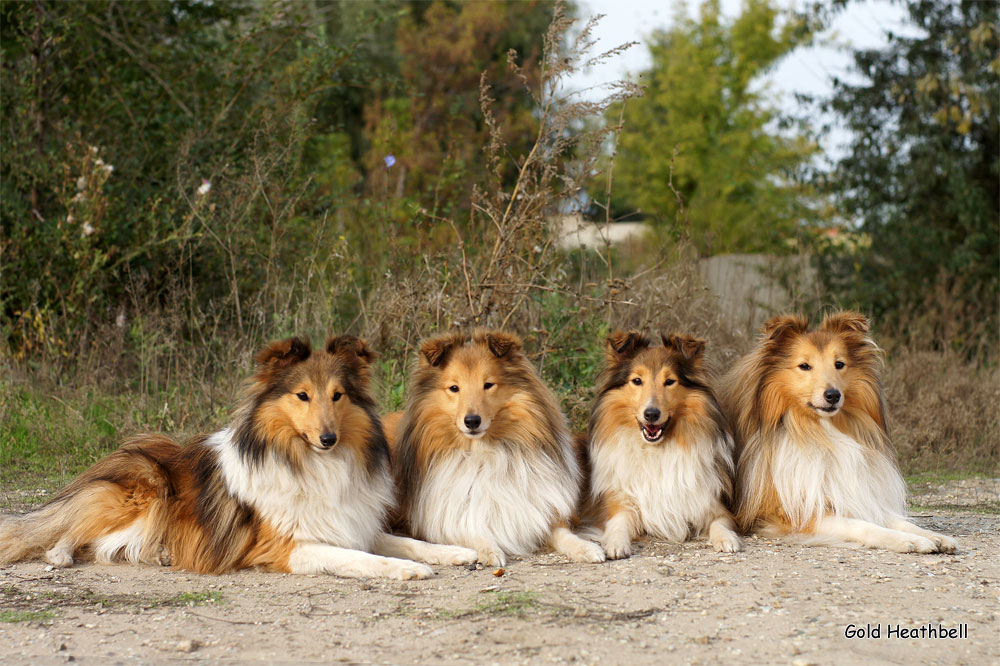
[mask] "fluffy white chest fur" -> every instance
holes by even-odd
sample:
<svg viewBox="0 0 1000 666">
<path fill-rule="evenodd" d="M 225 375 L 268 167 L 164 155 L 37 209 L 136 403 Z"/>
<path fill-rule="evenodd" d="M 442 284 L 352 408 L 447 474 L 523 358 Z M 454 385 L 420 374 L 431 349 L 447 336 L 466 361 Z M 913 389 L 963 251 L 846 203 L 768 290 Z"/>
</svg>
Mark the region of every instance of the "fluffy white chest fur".
<svg viewBox="0 0 1000 666">
<path fill-rule="evenodd" d="M 472 442 L 469 450 L 456 451 L 434 461 L 427 471 L 410 511 L 411 527 L 424 538 L 432 542 L 460 544 L 474 548 L 479 541 L 491 542 L 508 554 L 526 555 L 536 551 L 549 535 L 557 518 L 566 519 L 572 514 L 577 497 L 579 471 L 571 455 L 559 463 L 537 453 L 480 440 Z M 567 441 L 563 448 L 568 451 L 569 445 Z"/>
<path fill-rule="evenodd" d="M 902 478 L 891 461 L 882 454 L 864 447 L 851 437 L 843 433 L 827 421 L 822 420 L 822 441 L 802 442 L 793 440 L 787 433 L 779 437 L 773 457 L 773 481 L 782 505 L 793 524 L 804 524 L 827 513 L 842 517 L 859 519 L 882 525 L 905 516 L 905 486 Z"/>
<path fill-rule="evenodd" d="M 233 431 L 229 428 L 212 435 L 205 443 L 218 451 L 219 463 L 229 491 L 252 507 L 280 533 L 289 534 L 300 543 L 320 543 L 360 550 L 370 550 L 376 536 L 382 532 L 386 512 L 393 498 L 392 480 L 388 470 L 376 474 L 370 483 L 366 481 L 367 474 L 348 449 L 308 453 L 300 471 L 270 457 L 258 466 L 249 465 L 242 460 L 232 439 Z"/>
<path fill-rule="evenodd" d="M 615 440 L 594 448 L 592 452 L 593 472 L 592 490 L 595 497 L 608 493 L 615 493 L 638 511 L 641 528 L 651 535 L 673 541 L 684 541 L 692 533 L 701 535 L 716 516 L 722 484 L 715 467 L 713 441 L 700 441 L 689 447 L 679 447 L 672 439 L 655 446 L 646 444 L 636 428 L 634 433 L 620 433 Z"/>
</svg>

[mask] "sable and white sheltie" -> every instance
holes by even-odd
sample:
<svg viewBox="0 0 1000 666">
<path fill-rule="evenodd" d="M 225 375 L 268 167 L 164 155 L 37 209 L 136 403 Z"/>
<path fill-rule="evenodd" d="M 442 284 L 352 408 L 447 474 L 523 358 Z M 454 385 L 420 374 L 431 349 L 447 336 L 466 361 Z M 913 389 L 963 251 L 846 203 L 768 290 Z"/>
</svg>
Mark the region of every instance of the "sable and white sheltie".
<svg viewBox="0 0 1000 666">
<path fill-rule="evenodd" d="M 521 350 L 521 341 L 509 333 L 477 331 L 468 339 L 462 333 L 438 337 L 422 343 L 404 416 L 391 428 L 399 434 L 393 450 L 393 465 L 399 491 L 401 526 L 415 537 L 474 548 L 481 564 L 504 566 L 507 555 L 528 555 L 546 544 L 574 561 L 599 562 L 606 558 L 600 547 L 575 535 L 570 528 L 580 494 L 581 472 L 566 421 L 555 398 Z"/>
<path fill-rule="evenodd" d="M 607 339 L 605 364 L 590 419 L 589 444 L 591 471 L 591 511 L 603 529 L 602 544 L 609 558 L 622 558 L 631 555 L 631 540 L 644 533 L 679 543 L 694 535 L 705 535 L 718 551 L 733 552 L 742 548 L 729 507 L 732 497 L 733 475 L 733 440 L 721 410 L 707 381 L 703 367 L 704 341 L 679 335 L 661 336 L 662 344 L 653 346 L 647 337 L 635 331 L 614 333 Z"/>
<path fill-rule="evenodd" d="M 744 530 L 774 535 L 794 533 L 815 543 L 855 543 L 902 552 L 953 552 L 957 544 L 952 538 L 923 529 L 906 520 L 905 485 L 897 466 L 888 434 L 881 378 L 881 352 L 869 335 L 869 320 L 855 311 L 828 314 L 819 327 L 810 331 L 807 320 L 798 316 L 778 316 L 765 323 L 758 347 L 736 364 L 723 383 L 719 398 L 735 429 L 737 448 L 737 521 Z"/>
<path fill-rule="evenodd" d="M 427 544 L 383 533 L 383 524 L 394 497 L 388 449 L 369 388 L 369 367 L 373 355 L 362 340 L 349 336 L 331 337 L 324 349 L 313 351 L 307 339 L 294 338 L 270 344 L 256 356 L 257 366 L 244 402 L 228 428 L 183 446 L 161 435 L 140 435 L 91 467 L 44 506 L 25 515 L 0 519 L 0 564 L 40 556 L 57 566 L 70 566 L 77 557 L 170 565 L 207 574 L 257 566 L 267 570 L 295 573 L 330 573 L 345 576 L 383 576 L 403 579 L 424 578 L 434 574 L 428 566 L 397 557 L 415 558 L 431 563 L 474 563 L 477 553 L 465 548 Z"/>
</svg>

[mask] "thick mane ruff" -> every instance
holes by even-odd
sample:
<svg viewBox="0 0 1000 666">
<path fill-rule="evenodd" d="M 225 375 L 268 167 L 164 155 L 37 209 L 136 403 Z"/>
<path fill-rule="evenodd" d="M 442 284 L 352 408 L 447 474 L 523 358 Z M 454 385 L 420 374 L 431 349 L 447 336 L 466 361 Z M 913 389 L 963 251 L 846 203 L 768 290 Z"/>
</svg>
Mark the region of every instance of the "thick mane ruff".
<svg viewBox="0 0 1000 666">
<path fill-rule="evenodd" d="M 733 498 L 733 439 L 727 422 L 713 392 L 704 367 L 705 340 L 677 334 L 659 336 L 660 345 L 638 331 L 612 333 L 606 340 L 606 356 L 590 418 L 589 441 L 591 484 L 585 512 L 587 519 L 602 528 L 601 543 L 610 560 L 631 556 L 633 538 L 645 534 L 679 543 L 695 536 L 706 536 L 711 546 L 720 552 L 734 552 L 743 548 L 731 514 Z"/>
<path fill-rule="evenodd" d="M 441 534 L 427 533 L 428 528 L 414 523 L 415 511 L 439 524 L 439 529 L 474 530 L 472 519 L 445 501 L 442 479 L 448 477 L 459 483 L 471 483 L 470 491 L 477 495 L 469 507 L 495 505 L 489 512 L 495 528 L 521 509 L 515 505 L 531 499 L 546 502 L 544 490 L 533 496 L 532 476 L 539 475 L 560 487 L 558 499 L 553 499 L 552 513 L 544 521 L 546 531 L 556 518 L 569 518 L 578 490 L 566 490 L 579 484 L 580 472 L 568 426 L 556 398 L 521 351 L 521 341 L 512 334 L 478 330 L 470 336 L 451 334 L 424 342 L 413 373 L 407 407 L 398 428 L 399 436 L 392 455 L 399 502 L 398 523 L 414 534 L 433 540 L 450 541 Z M 501 374 L 498 381 L 510 394 L 497 409 L 485 440 L 472 441 L 455 427 L 454 416 L 440 408 L 433 395 L 441 390 L 441 377 L 452 362 L 461 363 L 470 351 L 486 359 L 496 359 Z M 507 529 L 508 540 L 495 535 L 506 552 L 531 552 L 527 545 L 516 544 L 517 529 Z M 499 484 L 506 476 L 510 479 L 498 493 L 481 486 L 490 479 Z M 428 503 L 444 505 L 440 511 L 428 509 Z M 506 501 L 515 503 L 503 512 L 498 507 Z M 440 517 L 445 510 L 456 512 L 447 519 Z"/>
<path fill-rule="evenodd" d="M 494 439 L 511 448 L 538 451 L 557 458 L 563 457 L 563 439 L 569 439 L 568 426 L 555 397 L 520 350 L 520 341 L 507 333 L 503 342 L 495 340 L 498 334 L 478 330 L 470 337 L 460 334 L 451 334 L 423 343 L 419 362 L 414 369 L 408 402 L 399 427 L 400 436 L 394 452 L 398 462 L 400 493 L 403 499 L 412 497 L 423 474 L 437 458 L 465 447 L 468 440 L 452 426 L 451 417 L 435 409 L 428 399 L 437 388 L 440 376 L 452 352 L 466 345 L 479 347 L 492 353 L 500 352 L 503 360 L 503 381 L 518 388 L 513 399 L 501 409 L 502 422 L 496 424 L 503 429 Z"/>
<path fill-rule="evenodd" d="M 683 402 L 673 413 L 667 435 L 681 446 L 694 446 L 707 443 L 712 445 L 715 471 L 720 483 L 720 499 L 727 508 L 732 508 L 734 467 L 731 435 L 728 423 L 710 385 L 707 372 L 704 366 L 704 341 L 674 334 L 659 337 L 671 365 L 677 372 L 678 382 L 687 392 Z M 598 389 L 591 411 L 589 426 L 591 448 L 595 451 L 619 441 L 619 431 L 624 425 L 633 435 L 638 436 L 633 419 L 614 413 L 617 409 L 609 404 L 612 393 L 626 384 L 637 356 L 645 350 L 655 348 L 650 338 L 639 332 L 634 331 L 625 333 L 614 333 L 607 339 L 605 363 L 598 378 Z"/>
<path fill-rule="evenodd" d="M 855 312 L 828 313 L 819 326 L 811 330 L 806 319 L 798 315 L 775 316 L 764 325 L 757 347 L 736 363 L 721 384 L 720 401 L 733 426 L 736 444 L 737 523 L 747 532 L 760 524 L 807 531 L 826 513 L 847 514 L 863 511 L 863 492 L 851 497 L 845 486 L 851 486 L 850 474 L 874 475 L 852 481 L 856 484 L 872 483 L 869 496 L 874 504 L 878 484 L 892 485 L 881 502 L 898 512 L 900 491 L 893 480 L 894 454 L 889 439 L 881 381 L 882 353 L 869 335 L 868 320 Z M 851 377 L 839 412 L 825 420 L 796 408 L 783 390 L 779 373 L 790 364 L 793 345 L 803 339 L 820 348 L 836 340 L 846 349 Z M 816 488 L 805 488 L 807 477 Z"/>
</svg>

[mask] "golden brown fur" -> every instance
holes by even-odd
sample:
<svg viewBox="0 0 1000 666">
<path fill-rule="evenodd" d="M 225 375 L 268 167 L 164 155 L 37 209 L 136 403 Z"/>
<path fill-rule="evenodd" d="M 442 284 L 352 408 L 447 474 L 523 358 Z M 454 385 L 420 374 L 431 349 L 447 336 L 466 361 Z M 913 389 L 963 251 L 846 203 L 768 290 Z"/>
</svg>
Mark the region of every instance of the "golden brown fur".
<svg viewBox="0 0 1000 666">
<path fill-rule="evenodd" d="M 590 454 L 594 508 L 592 518 L 603 528 L 603 545 L 609 557 L 625 557 L 631 552 L 630 540 L 644 533 L 677 541 L 686 539 L 691 533 L 708 535 L 716 549 L 730 551 L 741 548 L 728 507 L 732 498 L 733 464 L 732 438 L 704 371 L 704 341 L 681 335 L 661 336 L 662 345 L 656 344 L 638 331 L 614 333 L 607 339 L 606 357 L 590 419 Z"/>
<path fill-rule="evenodd" d="M 387 447 L 369 388 L 369 365 L 372 355 L 364 342 L 350 336 L 332 337 L 324 349 L 313 351 L 307 339 L 293 338 L 268 345 L 256 356 L 257 368 L 231 427 L 207 437 L 199 437 L 183 446 L 162 435 L 144 435 L 134 438 L 87 470 L 44 506 L 23 516 L 9 516 L 0 521 L 0 563 L 44 555 L 53 564 L 68 566 L 76 558 L 166 564 L 207 574 L 257 566 L 271 571 L 424 577 L 432 572 L 422 565 L 358 552 L 380 545 L 399 553 L 412 546 L 407 541 L 379 537 L 392 494 Z M 451 549 L 445 555 L 462 555 Z"/>
<path fill-rule="evenodd" d="M 802 533 L 833 541 L 853 541 L 905 551 L 954 550 L 954 540 L 922 530 L 905 520 L 905 489 L 895 461 L 887 427 L 881 379 L 881 352 L 870 337 L 868 319 L 854 311 L 828 314 L 817 328 L 811 329 L 804 317 L 793 315 L 774 317 L 765 324 L 758 347 L 738 362 L 722 383 L 720 398 L 735 431 L 737 452 L 737 520 L 742 529 L 782 533 Z"/>
<path fill-rule="evenodd" d="M 566 529 L 579 495 L 580 472 L 567 425 L 553 394 L 521 351 L 521 340 L 512 334 L 496 331 L 475 331 L 470 338 L 460 333 L 442 336 L 423 342 L 410 389 L 407 408 L 398 426 L 398 441 L 394 447 L 393 466 L 399 492 L 400 515 L 403 528 L 423 538 L 466 545 L 479 551 L 481 561 L 496 564 L 505 562 L 505 553 L 527 554 L 546 541 L 576 560 L 594 561 L 603 557 L 594 544 L 585 543 Z"/>
</svg>

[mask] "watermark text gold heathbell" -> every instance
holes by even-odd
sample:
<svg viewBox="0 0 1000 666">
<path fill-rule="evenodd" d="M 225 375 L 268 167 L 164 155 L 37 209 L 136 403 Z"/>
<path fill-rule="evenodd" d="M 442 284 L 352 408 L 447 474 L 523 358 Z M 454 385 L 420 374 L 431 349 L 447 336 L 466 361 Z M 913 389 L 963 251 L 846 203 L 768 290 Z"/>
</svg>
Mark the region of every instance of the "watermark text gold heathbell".
<svg viewBox="0 0 1000 666">
<path fill-rule="evenodd" d="M 951 628 L 939 623 L 930 623 L 918 626 L 907 627 L 900 624 L 888 623 L 884 625 L 880 623 L 874 624 L 869 623 L 862 625 L 850 624 L 845 628 L 844 637 L 850 639 L 874 639 L 891 638 L 914 639 L 968 639 L 968 626 L 965 622 Z"/>
</svg>

